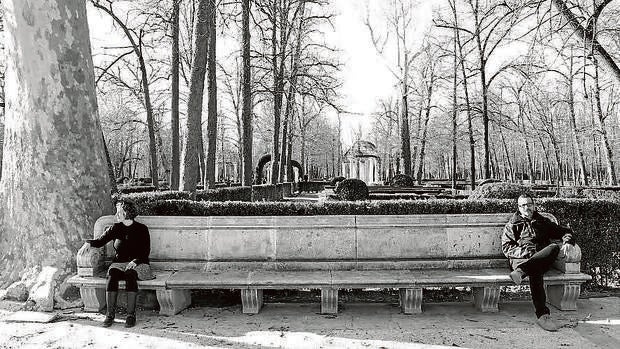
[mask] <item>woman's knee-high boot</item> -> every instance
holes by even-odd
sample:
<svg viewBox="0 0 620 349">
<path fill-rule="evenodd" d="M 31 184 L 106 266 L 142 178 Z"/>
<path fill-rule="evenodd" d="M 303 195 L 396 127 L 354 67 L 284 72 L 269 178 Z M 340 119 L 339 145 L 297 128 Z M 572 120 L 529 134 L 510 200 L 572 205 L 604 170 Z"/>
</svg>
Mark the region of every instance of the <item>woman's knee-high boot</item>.
<svg viewBox="0 0 620 349">
<path fill-rule="evenodd" d="M 107 291 L 106 294 L 106 302 L 107 304 L 106 315 L 105 319 L 103 323 L 103 327 L 109 327 L 113 324 L 115 317 L 115 307 L 116 309 L 117 296 L 118 292 L 116 291 Z"/>
<path fill-rule="evenodd" d="M 125 324 L 125 327 L 131 327 L 135 326 L 136 322 L 136 317 L 135 312 L 136 306 L 137 292 L 126 292 L 127 294 L 127 316 Z"/>
</svg>

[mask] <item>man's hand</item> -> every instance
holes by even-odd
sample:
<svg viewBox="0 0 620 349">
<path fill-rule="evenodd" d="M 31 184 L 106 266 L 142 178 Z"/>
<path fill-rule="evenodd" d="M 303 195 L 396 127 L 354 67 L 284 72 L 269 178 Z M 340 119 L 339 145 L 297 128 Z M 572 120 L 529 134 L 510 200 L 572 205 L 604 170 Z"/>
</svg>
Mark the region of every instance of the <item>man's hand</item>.
<svg viewBox="0 0 620 349">
<path fill-rule="evenodd" d="M 126 270 L 134 269 L 137 265 L 134 261 L 130 261 L 126 267 Z"/>
<path fill-rule="evenodd" d="M 573 236 L 570 234 L 565 234 L 562 239 L 563 243 L 565 244 L 574 245 L 575 243 Z"/>
</svg>

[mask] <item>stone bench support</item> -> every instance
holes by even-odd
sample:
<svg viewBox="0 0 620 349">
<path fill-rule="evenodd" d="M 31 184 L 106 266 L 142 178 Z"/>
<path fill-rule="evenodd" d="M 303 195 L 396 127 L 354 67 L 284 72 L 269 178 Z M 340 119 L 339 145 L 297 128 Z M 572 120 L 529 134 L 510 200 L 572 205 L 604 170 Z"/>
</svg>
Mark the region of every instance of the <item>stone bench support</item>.
<svg viewBox="0 0 620 349">
<path fill-rule="evenodd" d="M 338 310 L 338 289 L 328 288 L 321 288 L 321 314 L 337 314 Z"/>
<path fill-rule="evenodd" d="M 241 289 L 242 310 L 244 314 L 258 314 L 263 305 L 263 289 Z"/>
<path fill-rule="evenodd" d="M 399 291 L 399 299 L 401 310 L 404 314 L 417 314 L 422 312 L 422 305 L 423 293 L 422 288 L 400 288 Z"/>
<path fill-rule="evenodd" d="M 577 310 L 577 300 L 580 294 L 580 283 L 565 283 L 567 284 L 551 285 L 546 286 L 547 294 L 547 302 L 552 305 L 561 310 Z"/>
<path fill-rule="evenodd" d="M 105 288 L 100 288 L 88 287 L 84 286 L 80 288 L 80 295 L 84 304 L 84 311 L 89 312 L 100 312 L 106 305 L 106 299 L 105 292 L 106 294 Z"/>
<path fill-rule="evenodd" d="M 477 287 L 473 287 L 472 291 L 473 293 L 473 302 L 475 307 L 482 312 L 499 312 L 500 289 L 499 285 L 489 285 L 491 286 Z"/>
<path fill-rule="evenodd" d="M 191 303 L 191 290 L 181 289 L 172 290 L 168 289 L 157 289 L 156 294 L 160 307 L 160 314 L 168 316 L 176 315 L 177 314 L 188 307 Z"/>
</svg>

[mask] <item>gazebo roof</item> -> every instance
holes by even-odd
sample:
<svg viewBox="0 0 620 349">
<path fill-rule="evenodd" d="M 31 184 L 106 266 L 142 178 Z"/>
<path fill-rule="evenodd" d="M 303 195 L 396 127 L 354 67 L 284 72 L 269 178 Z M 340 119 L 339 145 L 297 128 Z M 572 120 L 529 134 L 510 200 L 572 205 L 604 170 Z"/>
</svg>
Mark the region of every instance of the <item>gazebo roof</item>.
<svg viewBox="0 0 620 349">
<path fill-rule="evenodd" d="M 372 142 L 361 140 L 357 140 L 359 141 L 354 142 L 350 148 L 345 152 L 344 157 L 347 158 L 351 158 L 372 157 L 379 158 L 377 154 L 376 146 Z"/>
</svg>

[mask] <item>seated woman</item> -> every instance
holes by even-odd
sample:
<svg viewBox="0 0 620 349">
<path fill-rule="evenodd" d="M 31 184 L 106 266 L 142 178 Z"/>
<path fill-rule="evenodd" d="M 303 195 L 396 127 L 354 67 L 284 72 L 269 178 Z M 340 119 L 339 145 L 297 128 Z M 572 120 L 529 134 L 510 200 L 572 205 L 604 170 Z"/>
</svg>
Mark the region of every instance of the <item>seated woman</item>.
<svg viewBox="0 0 620 349">
<path fill-rule="evenodd" d="M 149 280 L 154 278 L 151 272 L 149 261 L 150 247 L 150 237 L 148 229 L 144 224 L 134 221 L 137 211 L 135 204 L 124 199 L 119 199 L 116 204 L 116 217 L 117 223 L 110 227 L 97 239 L 85 240 L 93 247 L 103 247 L 110 241 L 114 240 L 113 245 L 116 253 L 108 270 L 106 293 L 107 310 L 103 326 L 108 327 L 114 323 L 119 281 L 124 280 L 126 284 L 127 302 L 127 315 L 125 327 L 135 327 L 136 319 L 135 312 L 138 287 L 137 280 Z"/>
</svg>

